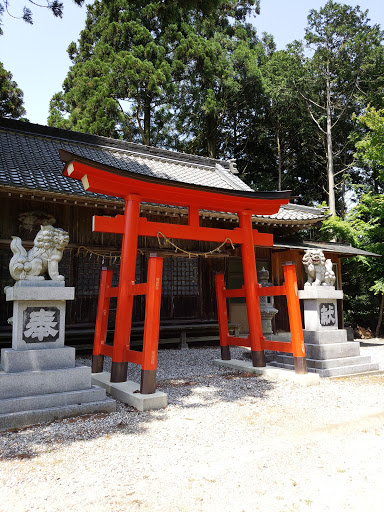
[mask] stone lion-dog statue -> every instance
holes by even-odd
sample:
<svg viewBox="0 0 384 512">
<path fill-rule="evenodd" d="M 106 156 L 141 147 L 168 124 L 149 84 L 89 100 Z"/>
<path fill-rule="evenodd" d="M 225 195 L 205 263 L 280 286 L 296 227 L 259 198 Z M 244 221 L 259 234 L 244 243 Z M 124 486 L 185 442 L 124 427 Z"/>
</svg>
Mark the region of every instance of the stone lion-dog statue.
<svg viewBox="0 0 384 512">
<path fill-rule="evenodd" d="M 11 277 L 17 281 L 24 280 L 45 280 L 44 274 L 48 273 L 49 278 L 54 281 L 64 281 L 64 276 L 60 275 L 58 268 L 58 264 L 62 258 L 63 252 L 69 241 L 69 237 L 67 232 L 60 228 L 56 228 L 50 225 L 42 226 L 34 240 L 34 247 L 28 251 L 23 246 L 20 237 L 12 237 L 12 241 L 10 247 L 14 255 L 11 260 L 9 266 Z"/>
<path fill-rule="evenodd" d="M 332 268 L 332 262 L 330 259 L 326 259 L 322 250 L 318 249 L 309 249 L 306 250 L 302 261 L 305 268 L 308 278 L 304 286 L 306 287 L 311 286 L 334 286 L 336 278 Z"/>
</svg>

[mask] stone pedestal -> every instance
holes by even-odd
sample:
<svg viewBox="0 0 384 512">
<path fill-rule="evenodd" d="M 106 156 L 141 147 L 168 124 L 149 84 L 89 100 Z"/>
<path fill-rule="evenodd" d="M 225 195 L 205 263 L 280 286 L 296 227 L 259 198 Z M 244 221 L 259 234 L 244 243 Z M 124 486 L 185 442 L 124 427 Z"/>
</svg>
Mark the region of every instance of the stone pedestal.
<svg viewBox="0 0 384 512">
<path fill-rule="evenodd" d="M 343 293 L 341 290 L 337 290 L 332 286 L 311 286 L 299 291 L 299 299 L 304 300 L 304 320 L 305 330 L 312 331 L 338 330 L 337 299 L 343 299 Z"/>
<path fill-rule="evenodd" d="M 46 422 L 55 419 L 96 412 L 111 412 L 115 410 L 115 401 L 107 398 L 105 390 L 91 384 L 91 367 L 75 365 L 75 348 L 64 346 L 65 330 L 65 312 L 66 300 L 74 299 L 74 288 L 66 287 L 62 281 L 25 280 L 18 282 L 12 287 L 6 289 L 6 299 L 13 302 L 13 320 L 12 349 L 1 349 L 0 378 L 0 429 L 14 428 Z"/>
<path fill-rule="evenodd" d="M 379 363 L 371 363 L 371 358 L 360 356 L 360 346 L 358 342 L 347 340 L 347 331 L 343 329 L 338 329 L 337 299 L 342 299 L 344 293 L 340 290 L 336 290 L 333 286 L 308 286 L 303 290 L 299 290 L 299 299 L 304 301 L 304 319 L 305 329 L 303 330 L 307 363 L 308 371 L 318 373 L 322 377 L 340 376 L 375 371 L 379 370 Z M 276 355 L 276 361 L 271 365 L 288 368 L 293 367 L 293 358 L 289 355 Z"/>
</svg>

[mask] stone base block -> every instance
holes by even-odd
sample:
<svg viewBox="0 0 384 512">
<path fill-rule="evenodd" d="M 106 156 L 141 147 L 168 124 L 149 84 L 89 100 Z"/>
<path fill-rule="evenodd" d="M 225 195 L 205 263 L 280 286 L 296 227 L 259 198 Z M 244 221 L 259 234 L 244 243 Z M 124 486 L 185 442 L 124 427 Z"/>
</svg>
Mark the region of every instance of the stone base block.
<svg viewBox="0 0 384 512">
<path fill-rule="evenodd" d="M 309 359 L 332 359 L 349 357 L 356 356 L 360 356 L 360 348 L 358 343 L 354 342 L 343 342 L 345 343 L 322 344 L 323 345 L 315 344 L 305 344 L 306 357 Z"/>
<path fill-rule="evenodd" d="M 376 373 L 379 369 L 379 363 L 370 363 L 358 364 L 346 366 L 333 367 L 324 369 L 318 368 L 314 368 L 308 367 L 308 372 L 317 374 L 321 377 L 338 377 L 354 375 L 359 374 L 363 374 Z M 272 361 L 269 365 L 283 369 L 290 370 L 294 369 L 293 364 L 284 363 L 276 361 Z"/>
<path fill-rule="evenodd" d="M 333 359 L 319 360 L 313 359 L 307 359 L 307 366 L 309 372 L 312 369 L 331 369 L 333 368 L 367 364 L 371 364 L 371 360 L 370 356 L 354 356 L 352 357 L 341 358 Z M 292 355 L 282 354 L 275 355 L 274 362 L 277 362 L 293 366 L 293 359 Z"/>
<path fill-rule="evenodd" d="M 63 407 L 71 405 L 77 405 L 92 402 L 99 402 L 106 399 L 106 390 L 97 386 L 93 386 L 89 389 L 58 393 L 54 393 L 43 395 L 25 396 L 0 400 L 0 414 L 7 414 L 52 408 Z"/>
<path fill-rule="evenodd" d="M 1 360 L 0 369 L 6 373 L 15 373 L 29 371 L 37 371 L 52 370 L 62 368 L 75 368 L 75 348 L 71 347 L 63 347 L 61 348 L 51 348 L 30 350 L 20 351 L 22 350 L 4 349 L 1 350 Z"/>
<path fill-rule="evenodd" d="M 25 396 L 30 396 L 64 392 L 85 389 L 90 389 L 91 385 L 91 378 L 90 380 L 91 371 L 90 367 L 84 366 L 77 366 L 73 368 L 58 369 L 53 370 L 10 373 L 0 372 L 0 399 L 13 398 Z"/>
<path fill-rule="evenodd" d="M 307 330 L 303 330 L 305 344 L 329 344 L 342 343 L 347 342 L 347 331 L 339 329 L 337 330 L 325 330 L 319 331 Z"/>
<path fill-rule="evenodd" d="M 303 374 L 298 374 L 287 369 L 279 368 L 275 368 L 267 365 L 266 367 L 253 367 L 251 361 L 233 360 L 226 361 L 219 359 L 213 360 L 213 364 L 217 366 L 239 370 L 256 374 L 257 375 L 263 376 L 271 380 L 286 381 L 290 381 L 296 384 L 306 387 L 319 384 L 320 380 L 318 375 L 313 373 Z"/>
<path fill-rule="evenodd" d="M 0 430 L 4 430 L 29 426 L 70 417 L 88 414 L 103 413 L 110 413 L 116 411 L 116 401 L 106 397 L 104 400 L 100 401 L 85 403 L 67 405 L 59 407 L 56 407 L 26 411 L 16 412 L 8 414 L 0 414 Z"/>
<path fill-rule="evenodd" d="M 168 405 L 167 396 L 165 393 L 157 391 L 152 394 L 142 394 L 139 392 L 140 388 L 140 384 L 130 381 L 118 383 L 110 383 L 110 372 L 103 372 L 101 373 L 92 373 L 92 384 L 103 387 L 111 396 L 131 406 L 140 411 L 154 410 L 164 408 Z"/>
</svg>

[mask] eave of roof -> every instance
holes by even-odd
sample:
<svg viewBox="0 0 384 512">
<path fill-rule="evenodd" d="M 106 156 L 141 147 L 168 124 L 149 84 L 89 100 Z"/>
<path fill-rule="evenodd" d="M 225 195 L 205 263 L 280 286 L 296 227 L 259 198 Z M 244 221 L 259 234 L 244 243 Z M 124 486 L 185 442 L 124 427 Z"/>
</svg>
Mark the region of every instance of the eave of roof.
<svg viewBox="0 0 384 512">
<path fill-rule="evenodd" d="M 358 256 L 356 255 L 375 257 L 379 258 L 381 255 L 374 253 L 355 248 L 349 244 L 342 244 L 333 242 L 311 241 L 306 241 L 295 243 L 274 241 L 274 248 L 283 249 L 298 249 L 302 250 L 311 249 L 320 249 L 326 252 L 334 253 L 343 257 L 354 256 Z"/>
</svg>

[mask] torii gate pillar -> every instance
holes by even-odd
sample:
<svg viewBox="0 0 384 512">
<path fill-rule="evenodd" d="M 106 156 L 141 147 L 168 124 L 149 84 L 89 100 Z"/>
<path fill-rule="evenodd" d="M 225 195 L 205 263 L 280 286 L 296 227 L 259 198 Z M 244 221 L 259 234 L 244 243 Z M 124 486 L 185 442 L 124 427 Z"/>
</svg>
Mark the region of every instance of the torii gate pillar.
<svg viewBox="0 0 384 512">
<path fill-rule="evenodd" d="M 259 297 L 257 292 L 258 286 L 256 262 L 255 258 L 252 225 L 252 212 L 249 210 L 244 210 L 239 213 L 239 224 L 244 234 L 244 240 L 241 246 L 242 259 L 243 265 L 244 284 L 248 319 L 249 329 L 249 338 L 251 350 L 251 354 L 253 366 L 265 366 L 266 362 L 262 343 L 263 335 L 261 318 Z"/>
<path fill-rule="evenodd" d="M 113 346 L 113 350 L 111 370 L 111 382 L 122 382 L 126 380 L 128 364 L 124 357 L 125 347 L 129 349 L 132 319 L 133 302 L 134 296 L 129 292 L 129 288 L 135 284 L 136 263 L 137 253 L 138 231 L 141 199 L 139 195 L 131 194 L 125 198 L 124 230 L 123 234 L 120 269 L 119 280 L 119 298 L 117 304 L 115 327 L 115 337 Z"/>
</svg>

